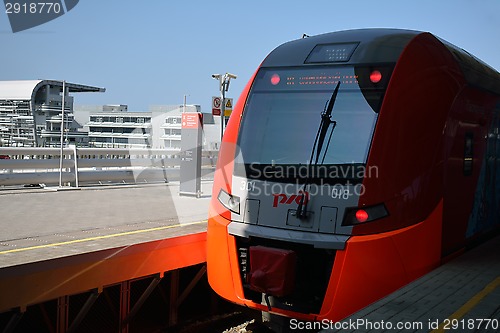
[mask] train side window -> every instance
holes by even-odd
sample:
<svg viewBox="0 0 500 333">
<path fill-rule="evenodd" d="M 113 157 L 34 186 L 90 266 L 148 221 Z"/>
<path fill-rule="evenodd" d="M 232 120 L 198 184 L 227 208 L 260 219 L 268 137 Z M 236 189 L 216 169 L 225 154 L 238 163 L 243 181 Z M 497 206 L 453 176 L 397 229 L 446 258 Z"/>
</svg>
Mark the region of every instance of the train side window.
<svg viewBox="0 0 500 333">
<path fill-rule="evenodd" d="M 473 167 L 473 133 L 470 133 L 470 132 L 465 134 L 464 145 L 464 151 L 463 170 L 464 176 L 468 176 L 472 175 Z"/>
</svg>

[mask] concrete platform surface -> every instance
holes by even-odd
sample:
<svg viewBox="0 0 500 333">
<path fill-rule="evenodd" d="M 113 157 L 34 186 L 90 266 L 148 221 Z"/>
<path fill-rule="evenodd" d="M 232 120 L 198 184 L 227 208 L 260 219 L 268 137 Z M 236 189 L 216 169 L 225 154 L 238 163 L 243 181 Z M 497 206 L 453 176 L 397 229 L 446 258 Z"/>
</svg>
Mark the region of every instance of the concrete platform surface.
<svg viewBox="0 0 500 333">
<path fill-rule="evenodd" d="M 206 222 L 212 187 L 211 181 L 203 181 L 202 186 L 202 198 L 179 196 L 179 183 L 139 185 L 128 185 L 89 187 L 59 191 L 47 188 L 41 189 L 22 189 L 0 190 L 0 229 L 0 268 L 95 251 L 206 231 Z"/>
</svg>

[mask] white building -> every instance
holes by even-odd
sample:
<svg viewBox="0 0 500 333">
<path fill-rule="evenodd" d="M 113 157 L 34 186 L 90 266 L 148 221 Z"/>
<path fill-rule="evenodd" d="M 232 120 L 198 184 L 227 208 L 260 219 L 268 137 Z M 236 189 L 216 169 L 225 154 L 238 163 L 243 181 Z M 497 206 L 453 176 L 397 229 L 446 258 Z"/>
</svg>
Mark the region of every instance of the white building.
<svg viewBox="0 0 500 333">
<path fill-rule="evenodd" d="M 149 112 L 129 112 L 126 105 L 106 105 L 104 106 L 75 106 L 75 117 L 82 120 L 85 116 L 89 119 L 84 128 L 88 131 L 89 147 L 143 148 L 163 149 L 173 152 L 179 152 L 181 148 L 181 134 L 182 130 L 181 117 L 185 105 L 166 105 L 151 106 Z M 217 150 L 221 138 L 218 137 L 219 127 L 215 125 L 211 114 L 203 114 L 204 121 L 203 150 Z M 197 105 L 186 105 L 185 112 L 201 112 L 201 107 Z"/>
<path fill-rule="evenodd" d="M 52 147 L 60 145 L 60 141 L 62 117 L 62 94 L 63 82 L 52 80 L 23 80 L 19 81 L 0 81 L 0 145 L 7 146 L 45 146 Z M 73 97 L 68 93 L 79 92 L 105 92 L 104 88 L 94 87 L 71 83 L 65 83 L 64 130 L 65 141 L 78 145 L 86 145 L 87 133 L 82 130 L 80 125 L 75 121 L 73 113 Z"/>
<path fill-rule="evenodd" d="M 65 82 L 66 89 L 64 115 L 64 142 L 79 146 L 104 147 L 134 147 L 164 149 L 175 152 L 180 150 L 181 132 L 181 115 L 184 110 L 184 105 L 168 105 L 152 106 L 149 112 L 129 112 L 126 105 L 84 106 L 73 105 L 73 98 L 70 94 L 76 92 L 105 92 L 104 88 L 83 85 Z M 60 143 L 62 116 L 63 82 L 54 80 L 21 80 L 19 81 L 0 81 L 0 146 L 23 146 L 58 147 Z M 220 125 L 214 123 L 214 117 L 209 113 L 203 113 L 203 150 L 218 150 L 220 143 Z M 201 112 L 200 105 L 185 105 L 186 112 Z"/>
<path fill-rule="evenodd" d="M 182 126 L 181 122 L 182 112 L 184 112 L 184 105 L 160 105 L 158 106 L 151 106 L 150 109 L 152 114 L 154 133 L 152 144 L 152 148 L 164 149 L 168 150 L 177 151 L 181 151 L 181 132 Z M 201 109 L 200 105 L 185 105 L 185 112 L 196 112 L 201 113 Z"/>
<path fill-rule="evenodd" d="M 103 147 L 112 148 L 149 148 L 152 138 L 152 130 L 151 117 L 150 113 L 142 112 L 112 111 L 102 111 L 102 112 L 91 113 L 89 121 L 86 125 L 88 128 L 89 147 L 95 147 L 99 148 Z"/>
</svg>

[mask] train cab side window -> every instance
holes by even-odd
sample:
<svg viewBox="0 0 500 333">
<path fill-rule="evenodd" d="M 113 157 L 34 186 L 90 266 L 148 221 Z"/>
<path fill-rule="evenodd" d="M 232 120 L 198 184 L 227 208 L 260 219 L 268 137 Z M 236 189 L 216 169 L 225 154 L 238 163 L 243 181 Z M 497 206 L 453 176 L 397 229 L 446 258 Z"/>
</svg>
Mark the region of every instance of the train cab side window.
<svg viewBox="0 0 500 333">
<path fill-rule="evenodd" d="M 464 151 L 463 170 L 464 176 L 468 176 L 472 175 L 473 167 L 473 133 L 470 133 L 470 132 L 465 134 L 464 145 Z"/>
</svg>

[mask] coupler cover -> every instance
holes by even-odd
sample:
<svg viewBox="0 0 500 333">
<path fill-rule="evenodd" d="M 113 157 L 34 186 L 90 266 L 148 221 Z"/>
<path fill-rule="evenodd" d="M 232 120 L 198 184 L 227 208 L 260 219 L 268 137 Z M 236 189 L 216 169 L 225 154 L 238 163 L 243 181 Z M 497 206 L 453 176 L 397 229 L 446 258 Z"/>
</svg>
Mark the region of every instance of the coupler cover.
<svg viewBox="0 0 500 333">
<path fill-rule="evenodd" d="M 280 249 L 261 246 L 253 246 L 249 247 L 250 267 L 249 281 L 251 289 L 271 296 L 282 297 L 288 295 L 293 292 L 295 281 L 296 259 L 296 253 L 291 250 Z"/>
</svg>

